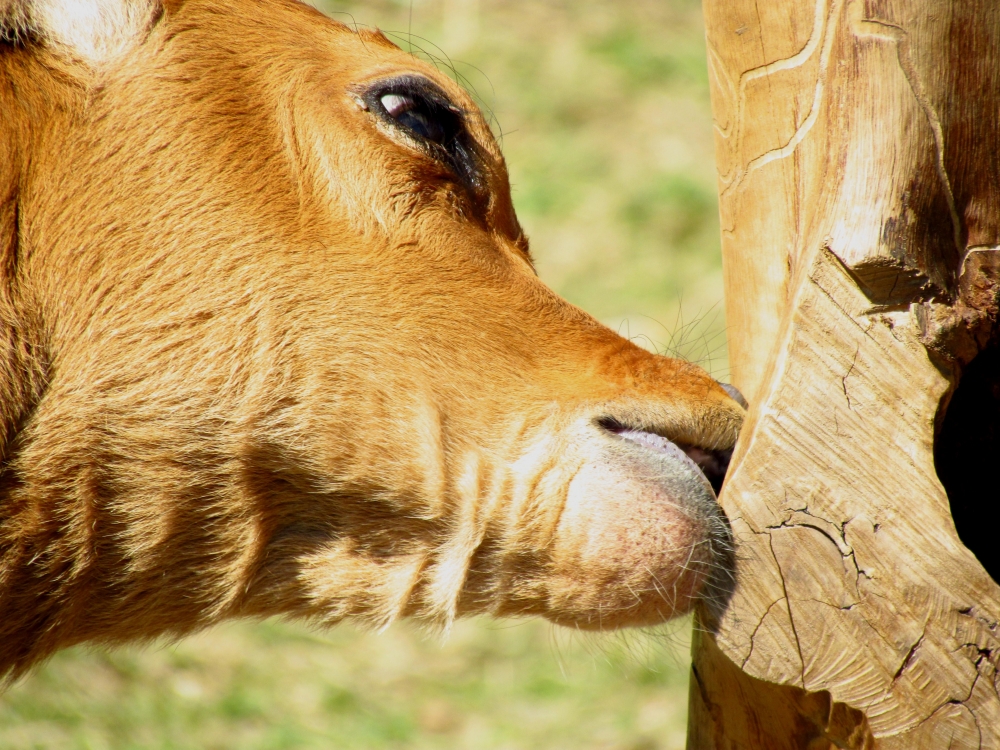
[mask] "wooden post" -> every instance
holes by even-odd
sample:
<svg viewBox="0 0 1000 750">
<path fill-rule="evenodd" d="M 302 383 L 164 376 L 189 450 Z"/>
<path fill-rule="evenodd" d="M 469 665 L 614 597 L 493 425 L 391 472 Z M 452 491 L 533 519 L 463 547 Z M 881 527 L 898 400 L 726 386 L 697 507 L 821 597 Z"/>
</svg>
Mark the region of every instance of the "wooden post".
<svg viewBox="0 0 1000 750">
<path fill-rule="evenodd" d="M 845 748 L 1000 748 L 1000 589 L 974 555 L 1000 576 L 991 545 L 1000 548 L 1000 380 L 997 316 L 1000 263 L 1000 3 L 991 0 L 704 0 L 717 148 L 730 351 L 734 381 L 752 405 L 722 498 L 739 544 L 736 590 L 720 622 L 702 622 L 695 638 L 688 748 L 753 748 Z"/>
</svg>

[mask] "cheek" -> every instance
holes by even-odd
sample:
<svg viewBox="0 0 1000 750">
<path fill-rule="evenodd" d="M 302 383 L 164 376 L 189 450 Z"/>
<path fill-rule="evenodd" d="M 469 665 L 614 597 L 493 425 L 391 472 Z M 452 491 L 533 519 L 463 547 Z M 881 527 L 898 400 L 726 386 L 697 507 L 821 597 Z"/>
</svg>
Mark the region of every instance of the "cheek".
<svg viewBox="0 0 1000 750">
<path fill-rule="evenodd" d="M 384 158 L 384 151 L 363 134 L 360 141 L 356 138 L 344 138 L 345 125 L 338 123 L 341 127 L 326 129 L 310 127 L 302 133 L 304 152 L 309 154 L 309 179 L 315 183 L 312 187 L 323 204 L 326 215 L 345 220 L 354 237 L 385 237 L 404 220 L 408 204 L 400 199 L 390 179 L 393 164 Z"/>
<path fill-rule="evenodd" d="M 719 556 L 719 547 L 726 545 L 719 528 L 719 512 L 705 480 L 685 467 L 675 467 L 665 461 L 622 459 L 587 462 L 570 484 L 552 548 L 553 574 L 549 584 L 549 619 L 583 629 L 601 629 L 655 624 L 690 610 Z"/>
</svg>

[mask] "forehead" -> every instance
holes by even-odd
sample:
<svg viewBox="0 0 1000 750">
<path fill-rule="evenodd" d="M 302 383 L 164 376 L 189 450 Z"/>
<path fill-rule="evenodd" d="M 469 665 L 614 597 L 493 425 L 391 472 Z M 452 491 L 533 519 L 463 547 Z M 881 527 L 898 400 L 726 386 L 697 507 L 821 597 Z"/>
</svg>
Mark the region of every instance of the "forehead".
<svg viewBox="0 0 1000 750">
<path fill-rule="evenodd" d="M 377 29 L 345 25 L 296 0 L 188 0 L 174 9 L 167 8 L 167 34 L 188 48 L 188 55 L 227 53 L 234 64 L 269 74 L 269 83 L 277 88 L 303 83 L 328 90 L 332 86 L 354 88 L 379 79 L 407 73 L 421 75 L 432 81 L 459 106 L 470 111 L 477 109 L 468 94 L 445 74 L 401 49 Z"/>
</svg>

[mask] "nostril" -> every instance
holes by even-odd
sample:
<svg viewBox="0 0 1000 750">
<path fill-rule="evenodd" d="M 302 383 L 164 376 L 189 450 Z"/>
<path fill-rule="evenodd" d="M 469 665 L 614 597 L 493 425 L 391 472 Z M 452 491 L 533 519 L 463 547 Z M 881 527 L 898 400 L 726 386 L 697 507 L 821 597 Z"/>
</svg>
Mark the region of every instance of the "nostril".
<svg viewBox="0 0 1000 750">
<path fill-rule="evenodd" d="M 631 429 L 612 417 L 599 417 L 596 421 L 599 426 L 608 431 L 614 434 L 619 434 L 629 429 Z"/>
<path fill-rule="evenodd" d="M 739 390 L 734 386 L 730 384 L 720 382 L 719 385 L 726 391 L 728 395 L 745 409 L 749 408 L 748 402 Z"/>
</svg>

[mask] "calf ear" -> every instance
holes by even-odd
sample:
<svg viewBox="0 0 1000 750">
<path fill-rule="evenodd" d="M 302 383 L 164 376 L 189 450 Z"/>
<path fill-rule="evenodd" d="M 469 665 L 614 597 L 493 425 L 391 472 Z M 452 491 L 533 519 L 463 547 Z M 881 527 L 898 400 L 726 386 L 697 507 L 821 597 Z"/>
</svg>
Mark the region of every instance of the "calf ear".
<svg viewBox="0 0 1000 750">
<path fill-rule="evenodd" d="M 160 0 L 0 0 L 0 36 L 15 42 L 31 39 L 36 39 L 62 53 L 93 65 L 110 61 L 126 52 L 144 39 L 162 11 Z"/>
</svg>

